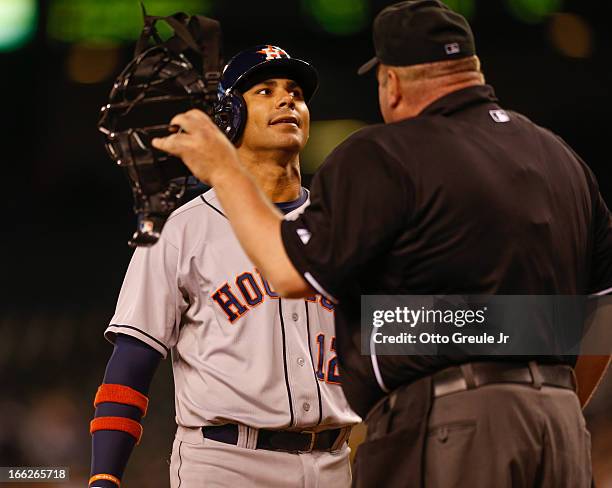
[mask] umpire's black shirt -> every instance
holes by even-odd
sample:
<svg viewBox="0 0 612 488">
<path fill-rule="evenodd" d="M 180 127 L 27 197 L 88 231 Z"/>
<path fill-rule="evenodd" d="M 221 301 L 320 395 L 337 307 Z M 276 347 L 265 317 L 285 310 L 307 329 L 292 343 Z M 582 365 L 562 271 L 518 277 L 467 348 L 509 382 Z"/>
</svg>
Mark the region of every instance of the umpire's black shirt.
<svg viewBox="0 0 612 488">
<path fill-rule="evenodd" d="M 597 182 L 588 167 L 555 135 L 518 114 L 500 109 L 491 86 L 476 86 L 453 92 L 430 105 L 418 117 L 390 124 L 372 126 L 359 131 L 339 146 L 327 159 L 313 180 L 310 207 L 295 221 L 282 223 L 282 238 L 291 261 L 313 287 L 338 303 L 336 310 L 337 346 L 344 389 L 351 406 L 362 416 L 382 395 L 370 357 L 361 355 L 360 324 L 360 295 L 372 294 L 585 294 L 612 287 L 612 218 L 599 193 Z M 450 360 L 444 357 L 402 356 L 379 356 L 378 363 L 384 385 L 390 389 L 448 366 Z"/>
</svg>

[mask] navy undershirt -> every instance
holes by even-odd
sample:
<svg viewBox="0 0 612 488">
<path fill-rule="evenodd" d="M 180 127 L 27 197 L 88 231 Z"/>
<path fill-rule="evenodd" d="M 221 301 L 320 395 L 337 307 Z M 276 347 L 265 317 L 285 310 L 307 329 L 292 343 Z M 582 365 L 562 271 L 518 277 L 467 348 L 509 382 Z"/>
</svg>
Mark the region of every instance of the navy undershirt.
<svg viewBox="0 0 612 488">
<path fill-rule="evenodd" d="M 287 214 L 303 205 L 308 199 L 308 191 L 302 187 L 301 190 L 300 195 L 297 199 L 287 202 L 281 202 L 275 203 L 276 207 L 284 214 Z"/>
</svg>

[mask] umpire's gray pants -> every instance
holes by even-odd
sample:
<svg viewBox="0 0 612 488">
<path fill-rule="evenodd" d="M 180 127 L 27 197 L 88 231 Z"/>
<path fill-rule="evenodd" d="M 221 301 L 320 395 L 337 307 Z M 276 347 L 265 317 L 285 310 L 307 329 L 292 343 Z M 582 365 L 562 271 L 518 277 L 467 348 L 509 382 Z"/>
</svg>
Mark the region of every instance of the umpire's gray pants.
<svg viewBox="0 0 612 488">
<path fill-rule="evenodd" d="M 351 484 L 350 462 L 349 458 L 350 450 L 345 444 L 343 448 L 334 452 L 316 452 L 298 454 L 261 450 L 227 444 L 204 438 L 200 429 L 190 429 L 179 426 L 174 442 L 170 470 L 171 488 L 241 488 L 252 487 L 275 488 L 348 488 Z M 238 442 L 242 446 L 241 437 L 240 433 Z"/>
<path fill-rule="evenodd" d="M 503 385 L 495 384 L 436 398 L 433 402 L 426 445 L 425 472 L 425 488 L 453 488 L 458 487 L 481 488 L 589 488 L 591 484 L 590 434 L 587 430 L 577 397 L 573 391 L 560 388 L 544 387 L 539 390 L 529 385 Z"/>
</svg>

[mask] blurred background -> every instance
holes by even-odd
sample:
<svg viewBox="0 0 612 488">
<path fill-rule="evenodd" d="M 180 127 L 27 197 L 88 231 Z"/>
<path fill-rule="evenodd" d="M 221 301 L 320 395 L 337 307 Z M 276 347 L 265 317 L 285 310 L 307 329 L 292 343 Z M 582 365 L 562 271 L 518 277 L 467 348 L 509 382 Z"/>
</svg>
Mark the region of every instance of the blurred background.
<svg viewBox="0 0 612 488">
<path fill-rule="evenodd" d="M 0 335 L 0 466 L 70 466 L 72 481 L 57 486 L 86 487 L 89 459 L 88 423 L 93 413 L 92 400 L 112 348 L 102 337 L 132 252 L 125 244 L 135 228 L 130 189 L 122 172 L 108 159 L 96 126 L 100 106 L 105 103 L 114 79 L 129 60 L 142 25 L 140 8 L 136 0 L 0 0 L 1 141 L 3 221 L 0 227 L 2 246 Z M 471 20 L 484 70 L 504 106 L 521 112 L 561 135 L 589 164 L 597 176 L 606 201 L 612 205 L 612 171 L 610 167 L 612 63 L 612 31 L 609 26 L 611 3 L 604 0 L 447 0 L 448 4 Z M 261 43 L 278 44 L 294 56 L 310 60 L 320 71 L 321 86 L 310 107 L 313 121 L 311 139 L 303 158 L 304 173 L 313 173 L 330 149 L 361 125 L 379 122 L 374 76 L 356 77 L 356 67 L 372 56 L 371 21 L 382 8 L 394 2 L 373 0 L 268 0 L 264 2 L 216 0 L 145 0 L 149 14 L 166 15 L 179 11 L 212 16 L 222 21 L 226 59 L 242 48 Z M 174 428 L 173 386 L 169 361 L 164 362 L 154 381 L 143 440 L 134 453 L 124 478 L 126 487 L 168 487 L 168 465 Z M 598 487 L 612 487 L 612 381 L 608 377 L 586 412 L 593 438 L 593 462 Z"/>
</svg>

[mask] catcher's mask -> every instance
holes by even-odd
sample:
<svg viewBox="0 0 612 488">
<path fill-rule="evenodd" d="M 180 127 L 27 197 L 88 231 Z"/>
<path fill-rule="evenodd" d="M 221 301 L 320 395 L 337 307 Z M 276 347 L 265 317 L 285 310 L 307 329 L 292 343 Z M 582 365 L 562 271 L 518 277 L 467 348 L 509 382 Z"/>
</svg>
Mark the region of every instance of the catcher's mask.
<svg viewBox="0 0 612 488">
<path fill-rule="evenodd" d="M 244 129 L 247 117 L 247 108 L 242 93 L 260 81 L 276 77 L 292 79 L 299 84 L 303 91 L 305 101 L 309 102 L 318 87 L 318 76 L 316 70 L 307 62 L 299 59 L 293 58 L 284 50 L 279 47 L 270 45 L 260 45 L 244 50 L 232 57 L 224 68 L 218 88 L 219 101 L 215 107 L 214 121 L 233 143 L 237 143 Z"/>
<path fill-rule="evenodd" d="M 192 108 L 198 108 L 212 115 L 217 96 L 217 87 L 220 76 L 221 58 L 220 54 L 221 38 L 220 24 L 216 21 L 202 16 L 189 17 L 182 13 L 161 17 L 147 15 L 143 6 L 144 28 L 136 46 L 134 58 L 117 78 L 110 93 L 108 105 L 102 106 L 98 129 L 105 134 L 107 151 L 112 159 L 126 171 L 134 195 L 134 211 L 137 215 L 137 228 L 129 246 L 149 246 L 157 242 L 166 219 L 177 206 L 188 185 L 196 181 L 182 161 L 152 147 L 151 138 L 166 136 L 177 131 L 166 123 L 174 115 Z M 160 38 L 154 24 L 162 19 L 173 29 L 174 35 L 165 42 Z M 151 47 L 150 38 L 155 41 Z"/>
</svg>

